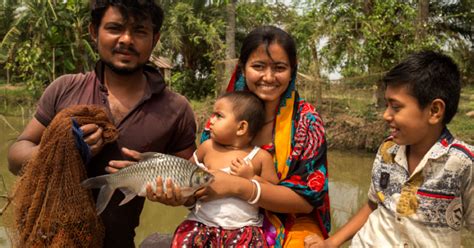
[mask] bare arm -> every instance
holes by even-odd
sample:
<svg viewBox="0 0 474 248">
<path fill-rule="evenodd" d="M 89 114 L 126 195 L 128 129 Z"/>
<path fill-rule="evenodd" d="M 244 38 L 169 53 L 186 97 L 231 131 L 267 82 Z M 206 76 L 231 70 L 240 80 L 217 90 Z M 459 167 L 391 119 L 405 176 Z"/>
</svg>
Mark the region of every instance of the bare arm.
<svg viewBox="0 0 474 248">
<path fill-rule="evenodd" d="M 8 159 L 9 169 L 13 174 L 18 175 L 22 168 L 38 149 L 42 134 L 46 128 L 34 117 L 27 125 L 24 130 L 17 139 L 10 147 L 8 153 Z"/>
<path fill-rule="evenodd" d="M 370 214 L 377 208 L 377 204 L 372 202 L 369 200 L 346 224 L 333 235 L 326 240 L 321 240 L 320 238 L 309 236 L 305 239 L 305 247 L 339 247 L 345 242 L 352 238 L 362 227 L 366 222 Z M 316 238 L 313 240 L 311 239 Z"/>
<path fill-rule="evenodd" d="M 41 138 L 46 128 L 34 117 L 27 125 L 24 130 L 10 148 L 8 155 L 9 169 L 13 174 L 17 175 L 28 160 L 32 158 L 34 153 L 38 151 Z M 102 128 L 95 124 L 86 124 L 81 127 L 84 141 L 88 144 L 91 151 L 92 157 L 99 153 L 105 144 L 102 137 Z"/>
<path fill-rule="evenodd" d="M 271 154 L 266 151 L 263 152 L 266 152 L 262 154 L 262 165 L 260 177 L 273 184 L 277 184 L 279 181 L 278 177 L 275 170 L 273 159 L 271 155 Z"/>
<path fill-rule="evenodd" d="M 308 213 L 312 211 L 313 207 L 301 196 L 289 188 L 281 185 L 276 185 L 266 182 L 261 182 L 261 196 L 259 201 L 257 202 L 258 206 L 274 212 L 287 213 Z M 241 177 L 230 175 L 221 171 L 212 171 L 215 177 L 213 183 L 207 187 L 196 192 L 195 196 L 205 201 L 230 196 L 234 196 L 247 201 L 252 195 L 255 185 L 249 180 Z"/>
</svg>

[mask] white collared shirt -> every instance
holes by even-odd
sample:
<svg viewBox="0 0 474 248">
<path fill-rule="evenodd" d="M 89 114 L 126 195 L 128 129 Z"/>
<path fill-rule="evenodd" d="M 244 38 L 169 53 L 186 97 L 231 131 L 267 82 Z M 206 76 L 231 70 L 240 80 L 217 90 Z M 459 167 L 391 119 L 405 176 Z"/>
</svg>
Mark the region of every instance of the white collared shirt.
<svg viewBox="0 0 474 248">
<path fill-rule="evenodd" d="M 474 186 L 473 147 L 454 138 L 446 129 L 438 142 L 434 144 L 421 161 L 413 173 L 409 176 L 406 154 L 406 146 L 400 146 L 389 140 L 383 143 L 378 152 L 372 170 L 372 179 L 368 195 L 369 200 L 378 204 L 378 208 L 372 212 L 364 226 L 354 237 L 352 241 L 352 247 L 459 247 L 461 243 L 461 228 L 463 224 L 470 230 L 474 230 Z"/>
</svg>

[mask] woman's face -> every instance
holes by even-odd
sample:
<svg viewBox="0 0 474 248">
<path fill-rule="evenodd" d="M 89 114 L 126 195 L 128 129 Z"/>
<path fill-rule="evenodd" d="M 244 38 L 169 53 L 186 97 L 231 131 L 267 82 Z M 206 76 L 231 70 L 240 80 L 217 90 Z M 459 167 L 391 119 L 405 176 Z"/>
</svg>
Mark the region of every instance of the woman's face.
<svg viewBox="0 0 474 248">
<path fill-rule="evenodd" d="M 271 57 L 269 57 L 263 44 L 251 53 L 245 65 L 243 73 L 245 77 L 248 88 L 266 103 L 274 102 L 278 102 L 281 96 L 286 90 L 291 79 L 291 67 L 287 53 L 278 43 L 273 43 L 268 46 L 268 50 Z"/>
</svg>

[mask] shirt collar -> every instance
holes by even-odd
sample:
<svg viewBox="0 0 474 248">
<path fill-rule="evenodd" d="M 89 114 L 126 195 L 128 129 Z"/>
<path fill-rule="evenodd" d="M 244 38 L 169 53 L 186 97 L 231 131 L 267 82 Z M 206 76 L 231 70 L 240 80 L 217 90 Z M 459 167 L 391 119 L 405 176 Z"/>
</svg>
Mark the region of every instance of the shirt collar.
<svg viewBox="0 0 474 248">
<path fill-rule="evenodd" d="M 429 150 L 425 156 L 428 156 L 428 159 L 437 159 L 448 153 L 450 147 L 454 140 L 454 138 L 450 131 L 445 127 L 442 132 L 438 140 Z M 399 145 L 397 144 L 387 149 L 387 152 L 391 154 L 395 157 L 395 161 L 403 166 L 406 162 L 406 145 Z"/>
<path fill-rule="evenodd" d="M 148 88 L 149 90 L 145 95 L 146 98 L 154 94 L 158 94 L 160 93 L 165 89 L 166 85 L 164 82 L 163 77 L 159 71 L 159 70 L 149 65 L 145 65 L 144 68 L 144 73 L 147 79 Z M 106 91 L 106 86 L 105 88 L 103 77 L 104 79 L 104 69 L 105 65 L 100 59 L 96 64 L 94 71 L 99 81 L 100 87 L 101 90 Z"/>
</svg>

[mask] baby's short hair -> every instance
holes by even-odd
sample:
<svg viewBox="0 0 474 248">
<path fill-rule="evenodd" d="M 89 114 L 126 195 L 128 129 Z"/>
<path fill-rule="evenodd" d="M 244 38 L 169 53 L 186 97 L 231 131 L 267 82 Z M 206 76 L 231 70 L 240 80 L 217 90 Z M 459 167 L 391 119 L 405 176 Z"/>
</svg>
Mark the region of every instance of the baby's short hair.
<svg viewBox="0 0 474 248">
<path fill-rule="evenodd" d="M 219 96 L 217 100 L 222 99 L 226 99 L 231 102 L 233 111 L 237 121 L 247 121 L 249 126 L 248 130 L 251 137 L 254 137 L 257 133 L 263 126 L 265 121 L 265 110 L 264 103 L 258 96 L 251 92 L 247 91 L 235 91 L 233 92 L 228 92 L 220 96 Z"/>
<path fill-rule="evenodd" d="M 393 68 L 384 76 L 383 81 L 385 87 L 389 86 L 406 85 L 411 95 L 417 99 L 420 108 L 424 108 L 434 100 L 439 99 L 443 100 L 446 106 L 445 115 L 443 119 L 443 124 L 448 124 L 456 114 L 460 97 L 461 84 L 460 79 L 460 75 L 457 64 L 448 56 L 432 51 L 422 51 L 410 55 L 404 60 Z"/>
</svg>

